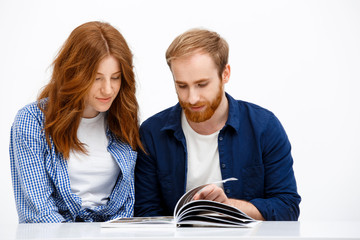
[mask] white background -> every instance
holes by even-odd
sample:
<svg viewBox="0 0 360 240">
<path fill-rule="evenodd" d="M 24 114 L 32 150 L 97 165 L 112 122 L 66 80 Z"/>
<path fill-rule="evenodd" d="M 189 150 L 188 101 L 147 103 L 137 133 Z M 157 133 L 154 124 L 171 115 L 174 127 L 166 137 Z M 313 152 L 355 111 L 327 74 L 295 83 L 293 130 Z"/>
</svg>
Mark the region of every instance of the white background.
<svg viewBox="0 0 360 240">
<path fill-rule="evenodd" d="M 0 101 L 1 105 L 0 166 L 0 204 L 2 215 L 0 223 L 17 222 L 17 217 L 11 183 L 8 149 L 10 127 L 18 109 L 36 99 L 39 89 L 48 82 L 51 72 L 51 63 L 60 47 L 73 29 L 84 22 L 96 20 L 106 21 L 117 27 L 127 40 L 133 52 L 138 88 L 137 94 L 140 107 L 141 121 L 161 110 L 177 102 L 171 75 L 164 57 L 167 47 L 176 36 L 189 28 L 202 27 L 217 31 L 227 40 L 230 46 L 230 63 L 232 70 L 230 81 L 225 88 L 233 97 L 258 104 L 274 112 L 285 127 L 293 147 L 294 167 L 299 192 L 302 196 L 300 220 L 360 220 L 360 150 L 360 96 L 359 92 L 360 70 L 360 1 L 290 1 L 184 0 L 180 1 L 162 0 L 92 1 L 88 0 L 32 1 L 0 0 Z"/>
</svg>

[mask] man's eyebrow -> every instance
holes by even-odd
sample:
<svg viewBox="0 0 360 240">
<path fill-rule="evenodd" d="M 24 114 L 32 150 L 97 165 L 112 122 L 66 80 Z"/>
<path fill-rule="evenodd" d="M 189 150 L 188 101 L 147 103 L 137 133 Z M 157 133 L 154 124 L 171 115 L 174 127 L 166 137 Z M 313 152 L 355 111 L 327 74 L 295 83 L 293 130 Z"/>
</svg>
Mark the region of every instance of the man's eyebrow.
<svg viewBox="0 0 360 240">
<path fill-rule="evenodd" d="M 203 83 L 201 82 L 207 81 L 210 79 L 208 78 L 203 78 L 201 79 L 200 79 L 194 82 L 194 84 Z M 175 83 L 180 84 L 187 84 L 187 82 L 184 82 L 180 80 L 175 80 Z"/>
</svg>

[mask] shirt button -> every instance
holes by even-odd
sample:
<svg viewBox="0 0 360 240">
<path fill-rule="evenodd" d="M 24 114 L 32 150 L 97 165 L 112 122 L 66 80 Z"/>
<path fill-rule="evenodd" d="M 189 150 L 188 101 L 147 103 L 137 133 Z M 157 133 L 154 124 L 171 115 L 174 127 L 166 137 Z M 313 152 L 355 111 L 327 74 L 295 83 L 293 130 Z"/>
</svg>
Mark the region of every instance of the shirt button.
<svg viewBox="0 0 360 240">
<path fill-rule="evenodd" d="M 223 139 L 223 137 L 219 137 L 219 140 L 222 141 Z"/>
<path fill-rule="evenodd" d="M 229 193 L 228 194 L 232 191 L 229 189 L 224 190 L 227 192 L 225 193 Z"/>
<path fill-rule="evenodd" d="M 224 169 L 226 166 L 227 165 L 223 163 L 222 165 L 221 163 L 221 167 Z"/>
</svg>

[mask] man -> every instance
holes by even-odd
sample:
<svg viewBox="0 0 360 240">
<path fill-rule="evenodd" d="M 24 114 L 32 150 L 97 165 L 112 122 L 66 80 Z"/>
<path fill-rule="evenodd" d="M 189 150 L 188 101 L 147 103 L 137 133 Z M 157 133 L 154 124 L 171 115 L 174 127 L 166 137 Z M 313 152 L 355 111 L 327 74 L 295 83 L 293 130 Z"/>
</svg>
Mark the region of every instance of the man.
<svg viewBox="0 0 360 240">
<path fill-rule="evenodd" d="M 206 199 L 222 202 L 236 207 L 255 219 L 262 220 L 297 220 L 299 215 L 299 204 L 301 199 L 298 194 L 292 164 L 291 147 L 286 134 L 278 119 L 269 111 L 253 104 L 242 101 L 237 101 L 224 91 L 224 86 L 230 79 L 230 67 L 228 63 L 228 43 L 216 33 L 200 29 L 194 29 L 186 32 L 176 38 L 169 47 L 166 53 L 166 59 L 172 73 L 179 102 L 178 104 L 151 117 L 142 124 L 140 133 L 147 152 L 139 153 L 136 166 L 135 179 L 136 195 L 135 216 L 149 216 L 172 215 L 177 201 L 186 191 L 196 186 L 232 177 L 237 177 L 238 181 L 229 181 L 219 186 L 210 185 L 197 194 L 194 199 Z"/>
</svg>

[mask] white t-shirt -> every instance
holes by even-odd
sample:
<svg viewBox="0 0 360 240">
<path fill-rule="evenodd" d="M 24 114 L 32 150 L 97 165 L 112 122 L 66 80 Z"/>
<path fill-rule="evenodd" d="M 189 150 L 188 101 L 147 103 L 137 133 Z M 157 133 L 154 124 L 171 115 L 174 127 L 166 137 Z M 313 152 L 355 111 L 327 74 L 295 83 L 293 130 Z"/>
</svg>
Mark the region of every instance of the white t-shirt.
<svg viewBox="0 0 360 240">
<path fill-rule="evenodd" d="M 203 184 L 214 182 L 223 180 L 222 179 L 219 160 L 218 139 L 219 131 L 209 135 L 201 135 L 194 131 L 188 123 L 183 111 L 181 121 L 183 131 L 186 139 L 187 153 L 187 176 L 186 191 Z M 223 188 L 223 184 L 218 185 Z"/>
<path fill-rule="evenodd" d="M 93 208 L 97 206 L 106 204 L 118 177 L 120 172 L 120 168 L 109 152 L 107 151 L 108 143 L 108 139 L 106 135 L 106 130 L 105 113 L 100 113 L 95 117 L 90 119 L 82 118 L 77 132 L 77 136 L 80 141 L 85 144 L 85 147 L 88 152 L 88 155 L 78 152 L 70 151 L 70 156 L 68 162 L 68 171 L 70 179 L 70 183 L 72 192 L 78 195 L 82 200 L 82 208 Z"/>
</svg>

